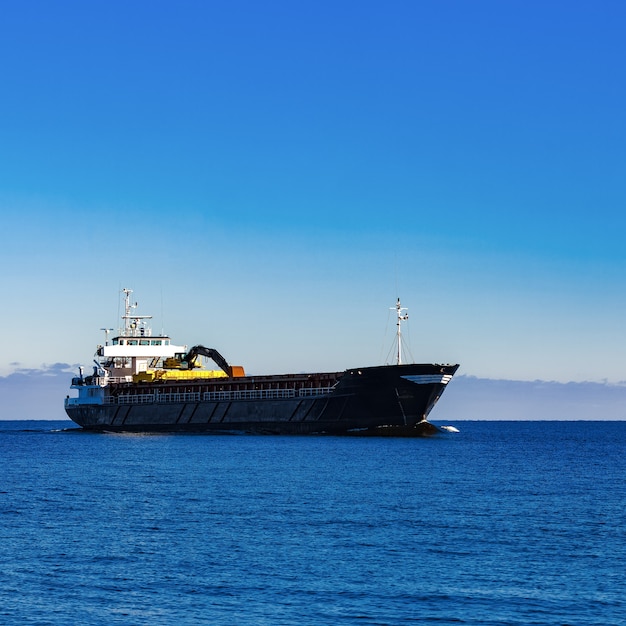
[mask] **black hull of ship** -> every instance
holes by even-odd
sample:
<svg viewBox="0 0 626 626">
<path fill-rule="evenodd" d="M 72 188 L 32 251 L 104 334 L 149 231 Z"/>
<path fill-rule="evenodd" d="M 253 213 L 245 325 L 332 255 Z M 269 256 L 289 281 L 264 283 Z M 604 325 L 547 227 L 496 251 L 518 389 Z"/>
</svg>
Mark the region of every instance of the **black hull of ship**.
<svg viewBox="0 0 626 626">
<path fill-rule="evenodd" d="M 159 383 L 132 385 L 135 401 L 127 403 L 113 395 L 111 403 L 66 405 L 67 416 L 86 430 L 116 432 L 244 433 L 309 435 L 314 434 L 395 436 L 428 436 L 440 431 L 426 419 L 459 365 L 428 365 L 387 366 L 349 370 L 336 376 L 337 381 L 331 392 L 314 395 L 298 395 L 286 398 L 238 397 L 234 392 L 223 399 L 202 399 L 174 401 L 144 401 L 150 392 L 158 391 Z M 240 386 L 248 382 L 258 388 L 271 385 L 277 377 L 240 378 L 236 384 Z M 113 386 L 109 393 L 115 394 L 132 389 Z M 334 375 L 316 374 L 312 377 L 329 377 Z M 186 383 L 183 388 L 193 390 L 194 386 Z"/>
</svg>

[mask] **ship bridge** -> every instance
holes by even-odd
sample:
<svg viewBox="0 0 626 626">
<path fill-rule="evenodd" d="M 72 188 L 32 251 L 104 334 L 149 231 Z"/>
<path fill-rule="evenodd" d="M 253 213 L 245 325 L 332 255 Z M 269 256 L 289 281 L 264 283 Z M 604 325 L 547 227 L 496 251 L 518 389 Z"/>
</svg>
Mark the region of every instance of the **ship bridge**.
<svg viewBox="0 0 626 626">
<path fill-rule="evenodd" d="M 153 335 L 149 322 L 151 315 L 138 315 L 133 310 L 139 305 L 130 303 L 131 289 L 123 289 L 125 314 L 122 318 L 124 325 L 118 331 L 117 335 L 109 342 L 108 338 L 113 329 L 101 328 L 105 333 L 105 345 L 97 347 L 96 354 L 101 360 L 101 364 L 111 377 L 122 377 L 131 376 L 145 371 L 159 362 L 173 357 L 177 354 L 187 352 L 187 346 L 172 344 L 170 337 L 164 334 Z"/>
</svg>

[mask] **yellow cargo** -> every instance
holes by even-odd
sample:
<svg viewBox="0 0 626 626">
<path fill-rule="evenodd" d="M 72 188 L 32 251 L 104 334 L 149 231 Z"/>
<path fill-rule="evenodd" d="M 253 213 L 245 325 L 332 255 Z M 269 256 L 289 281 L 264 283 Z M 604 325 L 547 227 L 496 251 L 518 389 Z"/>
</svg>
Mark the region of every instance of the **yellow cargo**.
<svg viewBox="0 0 626 626">
<path fill-rule="evenodd" d="M 149 370 L 137 374 L 133 376 L 133 382 L 174 381 L 195 380 L 208 379 L 223 378 L 227 377 L 226 373 L 220 370 L 195 370 Z"/>
</svg>

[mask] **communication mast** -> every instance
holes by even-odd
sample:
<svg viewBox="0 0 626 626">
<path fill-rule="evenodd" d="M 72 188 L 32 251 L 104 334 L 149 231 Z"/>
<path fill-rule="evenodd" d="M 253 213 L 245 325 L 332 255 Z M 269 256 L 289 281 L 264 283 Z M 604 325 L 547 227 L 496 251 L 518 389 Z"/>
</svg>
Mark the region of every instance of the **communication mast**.
<svg viewBox="0 0 626 626">
<path fill-rule="evenodd" d="M 396 364 L 401 366 L 402 362 L 402 346 L 401 329 L 401 325 L 402 321 L 408 320 L 408 314 L 403 312 L 409 310 L 405 307 L 401 307 L 400 299 L 398 296 L 397 302 L 395 308 L 397 316 L 397 347 Z"/>
</svg>

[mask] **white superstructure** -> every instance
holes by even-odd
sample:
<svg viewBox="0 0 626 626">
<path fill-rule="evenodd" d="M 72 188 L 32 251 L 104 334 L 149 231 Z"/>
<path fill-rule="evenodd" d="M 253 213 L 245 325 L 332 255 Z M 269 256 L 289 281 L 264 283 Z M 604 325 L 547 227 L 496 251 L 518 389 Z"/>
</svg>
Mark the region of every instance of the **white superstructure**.
<svg viewBox="0 0 626 626">
<path fill-rule="evenodd" d="M 154 367 L 161 361 L 187 351 L 187 346 L 172 344 L 169 336 L 163 335 L 154 335 L 148 321 L 153 317 L 148 315 L 138 315 L 132 311 L 137 308 L 137 303 L 131 305 L 130 298 L 132 290 L 123 288 L 125 313 L 123 317 L 124 325 L 110 343 L 106 340 L 104 346 L 98 346 L 97 355 L 100 359 L 100 363 L 109 375 L 117 378 L 131 376 L 145 371 L 150 367 Z M 104 328 L 107 338 L 109 330 Z"/>
<path fill-rule="evenodd" d="M 132 290 L 126 288 L 121 291 L 124 295 L 124 308 L 123 325 L 109 343 L 108 338 L 113 329 L 101 328 L 105 333 L 105 345 L 98 345 L 96 349 L 97 360 L 94 360 L 93 374 L 85 377 L 81 366 L 80 375 L 72 380 L 71 389 L 78 389 L 78 398 L 66 397 L 66 404 L 102 404 L 104 400 L 104 388 L 107 384 L 115 382 L 131 382 L 134 375 L 146 372 L 149 368 L 162 367 L 165 360 L 187 352 L 187 345 L 172 345 L 170 337 L 164 334 L 154 335 L 149 323 L 153 316 L 136 314 L 137 303 L 131 304 L 130 297 Z"/>
</svg>

